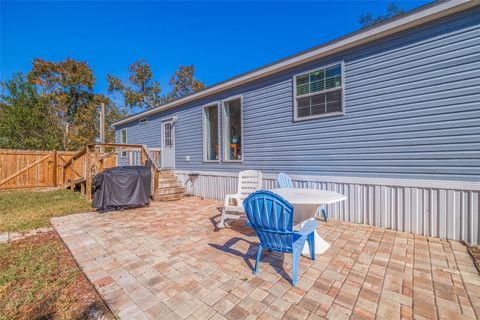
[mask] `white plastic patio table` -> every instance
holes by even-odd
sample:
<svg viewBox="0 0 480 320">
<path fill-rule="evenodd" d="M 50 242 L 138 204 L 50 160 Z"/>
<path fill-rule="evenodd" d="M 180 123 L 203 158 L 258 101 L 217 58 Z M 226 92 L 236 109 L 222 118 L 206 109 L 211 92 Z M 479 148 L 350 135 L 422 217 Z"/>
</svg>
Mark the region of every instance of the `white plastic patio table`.
<svg viewBox="0 0 480 320">
<path fill-rule="evenodd" d="M 315 219 L 315 215 L 318 208 L 322 205 L 338 203 L 347 199 L 347 197 L 341 194 L 335 192 L 315 189 L 293 188 L 280 188 L 269 190 L 284 198 L 294 206 L 294 229 L 300 229 L 309 219 Z M 330 246 L 330 244 L 320 237 L 315 229 L 315 254 L 323 254 Z M 301 254 L 309 257 L 309 246 L 307 241 Z"/>
</svg>

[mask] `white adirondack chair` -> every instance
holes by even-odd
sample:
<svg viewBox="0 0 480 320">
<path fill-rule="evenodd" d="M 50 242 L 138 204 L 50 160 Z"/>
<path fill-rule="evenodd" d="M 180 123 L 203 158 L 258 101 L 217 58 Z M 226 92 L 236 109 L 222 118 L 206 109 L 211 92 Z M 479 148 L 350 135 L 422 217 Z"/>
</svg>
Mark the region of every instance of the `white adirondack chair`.
<svg viewBox="0 0 480 320">
<path fill-rule="evenodd" d="M 225 220 L 236 220 L 240 219 L 240 213 L 244 212 L 243 204 L 243 200 L 251 193 L 262 188 L 262 173 L 259 171 L 253 170 L 239 171 L 237 194 L 230 194 L 226 195 L 222 212 L 221 221 L 217 225 L 218 228 L 225 228 L 227 225 Z M 227 212 L 235 212 L 238 214 L 230 214 Z"/>
</svg>

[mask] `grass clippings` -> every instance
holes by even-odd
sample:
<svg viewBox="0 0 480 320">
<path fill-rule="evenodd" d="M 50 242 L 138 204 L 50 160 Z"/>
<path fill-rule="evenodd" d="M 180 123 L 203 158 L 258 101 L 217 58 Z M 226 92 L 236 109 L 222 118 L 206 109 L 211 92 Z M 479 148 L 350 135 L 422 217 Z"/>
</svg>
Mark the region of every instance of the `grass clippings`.
<svg viewBox="0 0 480 320">
<path fill-rule="evenodd" d="M 113 319 L 112 315 L 93 287 L 78 267 L 73 258 L 60 239 L 56 232 L 52 231 L 35 237 L 0 245 L 0 319 L 97 319 L 103 317 Z"/>
<path fill-rule="evenodd" d="M 0 192 L 0 233 L 5 232 L 15 232 L 47 227 L 49 224 L 49 218 L 56 216 L 60 216 L 75 213 L 85 212 L 93 210 L 90 203 L 83 197 L 76 193 L 72 193 L 65 190 L 53 190 L 51 191 L 13 191 L 9 192 L 5 191 Z"/>
</svg>

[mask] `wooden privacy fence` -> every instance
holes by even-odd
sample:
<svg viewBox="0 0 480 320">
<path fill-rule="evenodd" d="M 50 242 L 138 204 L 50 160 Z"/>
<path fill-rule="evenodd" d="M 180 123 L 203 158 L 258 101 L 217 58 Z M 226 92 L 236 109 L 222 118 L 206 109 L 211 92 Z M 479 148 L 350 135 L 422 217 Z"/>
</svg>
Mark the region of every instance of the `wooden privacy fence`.
<svg viewBox="0 0 480 320">
<path fill-rule="evenodd" d="M 64 163 L 68 161 L 76 152 L 72 151 L 46 151 L 24 150 L 0 149 L 0 190 L 35 188 L 52 187 L 56 187 L 62 185 L 63 167 Z"/>
<path fill-rule="evenodd" d="M 156 150 L 150 150 L 143 145 L 125 144 L 93 144 L 85 146 L 81 151 L 45 151 L 0 149 L 0 190 L 55 187 L 69 188 L 73 192 L 77 187 L 90 200 L 92 193 L 91 183 L 94 175 L 117 165 L 117 157 L 122 154 L 126 155 L 123 159 L 128 159 L 124 165 L 143 165 L 147 159 L 153 161 L 152 172 L 152 195 L 158 188 L 158 181 L 160 170 L 160 152 Z"/>
</svg>

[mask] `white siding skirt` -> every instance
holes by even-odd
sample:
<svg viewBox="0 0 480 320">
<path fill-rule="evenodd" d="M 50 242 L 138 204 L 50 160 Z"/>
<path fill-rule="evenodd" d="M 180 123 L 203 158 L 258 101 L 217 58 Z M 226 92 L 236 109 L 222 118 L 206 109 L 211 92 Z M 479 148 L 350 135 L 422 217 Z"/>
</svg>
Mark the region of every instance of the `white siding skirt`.
<svg viewBox="0 0 480 320">
<path fill-rule="evenodd" d="M 348 201 L 327 206 L 329 218 L 355 223 L 364 224 L 427 236 L 463 241 L 473 244 L 480 244 L 479 230 L 480 226 L 479 214 L 480 202 L 480 183 L 397 179 L 347 177 L 313 176 L 299 176 L 291 175 L 294 187 L 319 189 L 335 191 L 348 197 Z M 236 193 L 238 172 L 207 172 L 197 171 L 193 172 L 176 170 L 177 177 L 185 184 L 187 192 L 196 196 L 213 199 L 223 200 L 226 194 Z M 276 174 L 263 174 L 263 188 L 272 189 L 276 187 Z M 199 173 L 198 179 L 187 182 L 189 173 Z"/>
</svg>

